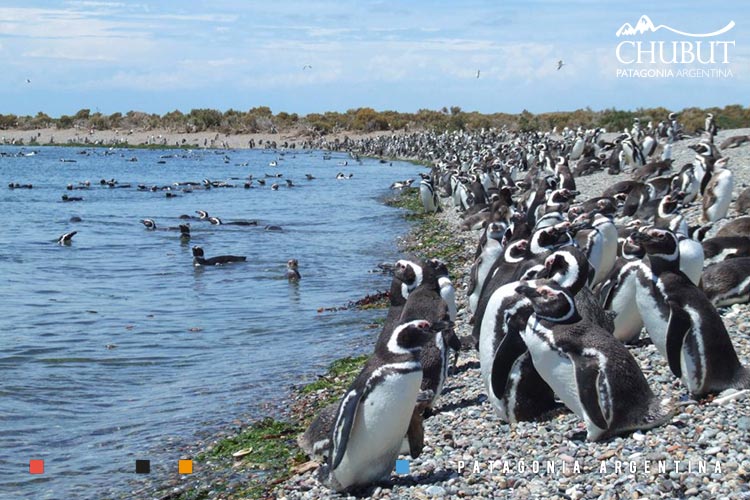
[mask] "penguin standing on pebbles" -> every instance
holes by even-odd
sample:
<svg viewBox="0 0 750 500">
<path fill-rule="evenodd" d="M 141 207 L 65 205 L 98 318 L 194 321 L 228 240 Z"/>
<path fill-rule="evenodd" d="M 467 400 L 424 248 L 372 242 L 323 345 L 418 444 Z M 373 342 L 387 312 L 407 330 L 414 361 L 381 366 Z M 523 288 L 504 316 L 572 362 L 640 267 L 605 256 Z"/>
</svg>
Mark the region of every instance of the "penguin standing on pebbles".
<svg viewBox="0 0 750 500">
<path fill-rule="evenodd" d="M 732 172 L 725 167 L 729 158 L 721 158 L 714 163 L 713 174 L 707 184 L 704 193 L 702 208 L 702 216 L 703 222 L 714 222 L 726 216 L 732 199 L 732 192 L 734 185 L 734 180 Z"/>
<path fill-rule="evenodd" d="M 700 397 L 727 389 L 750 389 L 750 373 L 741 365 L 721 317 L 704 293 L 679 269 L 679 248 L 676 236 L 667 230 L 651 229 L 636 233 L 630 237 L 643 248 L 648 256 L 648 264 L 642 263 L 637 273 L 636 302 L 646 328 L 654 344 L 666 359 L 673 374 L 683 382 L 693 396 Z"/>
<path fill-rule="evenodd" d="M 626 348 L 608 332 L 579 316 L 571 293 L 553 281 L 541 281 L 532 287 L 521 283 L 515 290 L 530 300 L 534 311 L 522 336 L 531 356 L 535 368 L 566 406 L 585 422 L 588 441 L 596 441 L 640 429 L 648 429 L 667 423 L 673 415 L 654 395 L 636 361 Z"/>
<path fill-rule="evenodd" d="M 331 437 L 331 451 L 327 464 L 319 470 L 322 481 L 340 493 L 389 478 L 410 423 L 422 380 L 422 367 L 419 360 L 420 349 L 435 336 L 433 329 L 428 321 L 416 320 L 397 326 L 386 343 L 377 345 L 374 353 L 341 399 Z"/>
</svg>

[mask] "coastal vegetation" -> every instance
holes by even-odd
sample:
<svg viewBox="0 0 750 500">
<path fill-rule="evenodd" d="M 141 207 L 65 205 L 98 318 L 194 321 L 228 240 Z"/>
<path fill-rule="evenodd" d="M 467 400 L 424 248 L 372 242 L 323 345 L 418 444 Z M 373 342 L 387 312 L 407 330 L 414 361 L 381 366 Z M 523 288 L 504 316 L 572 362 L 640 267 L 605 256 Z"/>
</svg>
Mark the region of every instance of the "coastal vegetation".
<svg viewBox="0 0 750 500">
<path fill-rule="evenodd" d="M 602 127 L 611 130 L 620 130 L 631 125 L 635 117 L 656 123 L 666 119 L 670 111 L 678 111 L 683 128 L 690 133 L 704 126 L 705 113 L 713 113 L 720 129 L 741 128 L 750 126 L 750 108 L 738 104 L 721 107 L 703 108 L 691 107 L 680 110 L 669 110 L 663 107 L 628 110 L 606 109 L 596 111 L 588 108 L 571 111 L 559 111 L 534 114 L 526 110 L 518 114 L 465 111 L 458 106 L 444 107 L 439 110 L 420 109 L 416 112 L 379 111 L 366 107 L 339 112 L 311 113 L 303 116 L 282 111 L 275 113 L 267 106 L 258 106 L 245 111 L 230 109 L 222 112 L 214 109 L 193 109 L 186 113 L 176 110 L 161 115 L 138 111 L 118 112 L 107 115 L 87 109 L 82 109 L 72 115 L 64 115 L 54 118 L 41 111 L 33 116 L 19 116 L 12 114 L 0 114 L 0 130 L 32 130 L 48 128 L 94 130 L 147 130 L 166 130 L 173 133 L 213 132 L 227 134 L 268 133 L 280 133 L 294 130 L 313 137 L 332 133 L 427 130 L 476 130 L 493 127 L 525 131 L 582 126 L 587 128 Z"/>
</svg>

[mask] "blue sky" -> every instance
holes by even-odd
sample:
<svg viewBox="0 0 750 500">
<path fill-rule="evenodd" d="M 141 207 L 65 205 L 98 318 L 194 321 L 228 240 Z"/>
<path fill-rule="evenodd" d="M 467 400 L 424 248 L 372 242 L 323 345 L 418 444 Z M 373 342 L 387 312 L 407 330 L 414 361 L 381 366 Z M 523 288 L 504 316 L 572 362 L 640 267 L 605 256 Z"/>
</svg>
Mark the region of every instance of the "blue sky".
<svg viewBox="0 0 750 500">
<path fill-rule="evenodd" d="M 670 108 L 748 103 L 750 76 L 750 12 L 745 1 L 664 1 L 657 2 L 576 0 L 556 1 L 359 1 L 284 0 L 256 2 L 234 0 L 126 1 L 68 1 L 2 0 L 0 8 L 0 113 L 35 114 L 41 110 L 54 117 L 87 108 L 107 114 L 135 110 L 162 114 L 175 109 L 209 108 L 246 110 L 255 106 L 303 114 L 368 106 L 380 110 L 412 111 L 453 106 L 484 112 L 559 111 L 585 107 L 631 109 L 661 105 Z M 733 78 L 616 78 L 616 31 L 625 21 L 634 25 L 644 13 L 655 22 L 693 33 L 713 32 L 733 20 L 737 25 L 722 38 L 734 40 L 729 67 Z M 560 58 L 566 62 L 560 72 L 555 68 Z"/>
</svg>

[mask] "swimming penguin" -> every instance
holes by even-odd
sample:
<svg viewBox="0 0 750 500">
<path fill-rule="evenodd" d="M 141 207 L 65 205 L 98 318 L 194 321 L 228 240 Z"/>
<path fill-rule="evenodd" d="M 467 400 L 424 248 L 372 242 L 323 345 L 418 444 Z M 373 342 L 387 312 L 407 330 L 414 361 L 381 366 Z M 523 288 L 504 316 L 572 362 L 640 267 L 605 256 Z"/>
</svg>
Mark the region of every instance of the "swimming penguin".
<svg viewBox="0 0 750 500">
<path fill-rule="evenodd" d="M 151 230 L 155 230 L 157 227 L 155 221 L 152 219 L 147 219 L 149 218 L 141 220 L 141 222 L 145 227 L 147 229 Z"/>
<path fill-rule="evenodd" d="M 198 214 L 198 218 L 201 220 L 209 219 L 208 218 L 209 216 L 207 212 L 203 210 L 196 210 L 195 213 Z"/>
<path fill-rule="evenodd" d="M 194 246 L 192 249 L 192 253 L 194 257 L 193 261 L 195 266 L 219 265 L 236 262 L 242 262 L 246 261 L 246 257 L 242 256 L 226 255 L 218 256 L 206 259 L 204 256 L 204 250 L 199 246 Z"/>
<path fill-rule="evenodd" d="M 609 333 L 579 316 L 571 293 L 553 281 L 541 281 L 533 287 L 522 284 L 515 290 L 530 300 L 534 311 L 522 336 L 537 371 L 569 409 L 585 422 L 588 441 L 596 441 L 640 429 L 648 429 L 667 423 L 672 417 L 671 411 L 655 397 L 636 361 L 626 348 Z"/>
<path fill-rule="evenodd" d="M 298 259 L 291 259 L 287 261 L 287 266 L 286 275 L 287 279 L 291 282 L 297 282 L 302 278 L 298 270 Z"/>
<path fill-rule="evenodd" d="M 207 217 L 208 221 L 213 225 L 221 225 L 224 223 L 223 222 L 219 217 L 215 217 L 211 216 L 212 217 Z"/>
<path fill-rule="evenodd" d="M 66 195 L 68 194 L 63 194 L 61 198 L 63 202 L 72 202 L 81 201 L 84 199 L 81 197 L 73 197 Z"/>
<path fill-rule="evenodd" d="M 69 245 L 72 243 L 72 239 L 77 233 L 77 231 L 73 231 L 64 234 L 59 237 L 57 241 L 58 245 Z"/>
<path fill-rule="evenodd" d="M 434 335 L 429 322 L 421 320 L 416 320 L 398 326 L 393 331 L 387 343 L 377 345 L 374 353 L 368 360 L 362 370 L 341 399 L 331 437 L 331 452 L 327 464 L 319 470 L 320 478 L 333 489 L 340 492 L 367 485 L 388 478 L 395 465 L 403 439 L 407 432 L 422 380 L 422 367 L 419 361 L 420 350 Z"/>
<path fill-rule="evenodd" d="M 188 224 L 180 224 L 179 226 L 180 232 L 180 236 L 181 240 L 186 241 L 190 239 L 191 237 L 190 229 L 190 225 Z"/>
<path fill-rule="evenodd" d="M 732 192 L 734 185 L 734 180 L 732 172 L 725 167 L 728 161 L 728 157 L 717 159 L 714 164 L 712 176 L 705 189 L 702 205 L 702 218 L 703 222 L 714 222 L 726 216 L 732 199 Z"/>
<path fill-rule="evenodd" d="M 706 296 L 715 307 L 746 303 L 750 302 L 750 257 L 737 257 L 708 266 L 703 273 L 700 286 Z"/>
<path fill-rule="evenodd" d="M 667 230 L 650 229 L 636 234 L 630 237 L 643 248 L 648 256 L 648 264 L 642 263 L 637 274 L 636 301 L 645 326 L 655 346 L 666 359 L 673 374 L 683 382 L 693 396 L 697 397 L 731 388 L 740 389 L 750 388 L 750 374 L 740 363 L 721 317 L 704 293 L 679 270 L 679 248 L 676 236 Z"/>
</svg>

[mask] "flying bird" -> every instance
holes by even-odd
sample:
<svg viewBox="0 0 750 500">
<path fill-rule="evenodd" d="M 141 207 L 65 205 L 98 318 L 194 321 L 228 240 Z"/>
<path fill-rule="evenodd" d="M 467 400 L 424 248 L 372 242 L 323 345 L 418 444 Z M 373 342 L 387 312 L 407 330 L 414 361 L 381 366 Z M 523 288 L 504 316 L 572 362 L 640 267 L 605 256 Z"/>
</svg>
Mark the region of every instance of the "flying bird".
<svg viewBox="0 0 750 500">
<path fill-rule="evenodd" d="M 478 79 L 480 76 L 480 70 L 478 69 L 476 73 L 476 78 Z"/>
<path fill-rule="evenodd" d="M 312 66 L 310 65 L 304 65 L 303 68 L 303 70 L 310 69 L 312 69 Z"/>
<path fill-rule="evenodd" d="M 31 83 L 31 80 L 28 78 L 26 78 L 26 83 L 29 84 Z"/>
<path fill-rule="evenodd" d="M 566 64 L 562 61 L 564 60 L 559 60 L 557 64 L 557 69 L 558 71 Z"/>
</svg>

